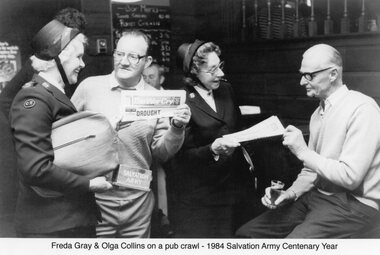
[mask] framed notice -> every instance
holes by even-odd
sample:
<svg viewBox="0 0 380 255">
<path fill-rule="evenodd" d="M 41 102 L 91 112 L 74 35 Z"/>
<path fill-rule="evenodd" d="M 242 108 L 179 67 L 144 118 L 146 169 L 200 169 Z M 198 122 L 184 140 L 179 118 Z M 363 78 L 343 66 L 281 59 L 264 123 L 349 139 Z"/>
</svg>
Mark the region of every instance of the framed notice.
<svg viewBox="0 0 380 255">
<path fill-rule="evenodd" d="M 0 41 L 0 94 L 2 90 L 6 85 L 16 74 L 21 68 L 21 59 L 19 47 L 14 45 L 10 45 L 8 42 L 4 42 Z"/>
<path fill-rule="evenodd" d="M 171 35 L 170 26 L 170 6 L 158 6 L 139 4 L 130 4 L 112 3 L 113 26 L 114 46 L 116 47 L 117 42 L 125 30 L 134 29 L 139 29 L 146 33 L 151 39 L 151 54 L 155 62 L 165 67 L 165 72 L 169 72 L 170 60 L 170 39 Z"/>
</svg>

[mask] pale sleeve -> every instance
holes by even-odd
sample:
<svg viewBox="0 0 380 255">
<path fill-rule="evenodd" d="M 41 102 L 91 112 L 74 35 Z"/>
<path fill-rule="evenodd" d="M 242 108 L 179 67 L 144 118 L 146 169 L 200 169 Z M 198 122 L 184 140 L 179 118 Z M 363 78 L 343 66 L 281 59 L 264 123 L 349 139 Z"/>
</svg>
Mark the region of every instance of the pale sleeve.
<svg viewBox="0 0 380 255">
<path fill-rule="evenodd" d="M 354 190 L 361 184 L 367 173 L 370 168 L 376 154 L 379 153 L 380 133 L 380 113 L 378 107 L 371 102 L 363 104 L 356 109 L 347 125 L 347 132 L 342 150 L 338 159 L 332 159 L 321 156 L 314 151 L 309 151 L 303 156 L 304 166 L 311 169 L 324 178 L 337 185 L 345 188 L 349 190 Z"/>
<path fill-rule="evenodd" d="M 153 156 L 162 162 L 164 162 L 171 158 L 177 152 L 178 152 L 182 145 L 184 140 L 184 136 L 185 130 L 184 128 L 176 128 L 170 125 L 169 118 L 161 118 L 157 120 L 157 122 L 153 137 L 153 141 L 151 147 Z"/>
</svg>

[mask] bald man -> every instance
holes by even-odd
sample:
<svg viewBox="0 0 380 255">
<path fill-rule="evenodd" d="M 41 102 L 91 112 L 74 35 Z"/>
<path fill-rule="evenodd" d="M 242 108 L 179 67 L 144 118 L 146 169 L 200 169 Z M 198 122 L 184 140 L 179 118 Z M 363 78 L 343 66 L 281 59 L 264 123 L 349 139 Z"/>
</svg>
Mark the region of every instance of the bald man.
<svg viewBox="0 0 380 255">
<path fill-rule="evenodd" d="M 162 89 L 162 85 L 165 80 L 164 73 L 164 68 L 159 65 L 155 63 L 152 63 L 152 64 L 143 70 L 143 77 L 146 82 L 150 85 L 157 89 Z"/>
<path fill-rule="evenodd" d="M 304 53 L 300 71 L 301 76 L 300 85 L 305 87 L 307 96 L 320 99 L 320 105 L 311 116 L 310 125 L 310 137 L 308 147 L 305 142 L 301 131 L 293 126 L 288 126 L 283 136 L 283 143 L 297 158 L 303 162 L 304 166 L 294 183 L 287 190 L 281 191 L 268 187 L 261 201 L 269 210 L 241 227 L 235 235 L 242 237 L 268 238 L 348 238 L 367 228 L 378 214 L 380 197 L 380 110 L 376 102 L 371 98 L 361 93 L 349 90 L 342 80 L 342 59 L 340 53 L 334 48 L 325 44 L 319 44 L 310 48 Z M 273 196 L 277 193 L 278 197 Z"/>
</svg>

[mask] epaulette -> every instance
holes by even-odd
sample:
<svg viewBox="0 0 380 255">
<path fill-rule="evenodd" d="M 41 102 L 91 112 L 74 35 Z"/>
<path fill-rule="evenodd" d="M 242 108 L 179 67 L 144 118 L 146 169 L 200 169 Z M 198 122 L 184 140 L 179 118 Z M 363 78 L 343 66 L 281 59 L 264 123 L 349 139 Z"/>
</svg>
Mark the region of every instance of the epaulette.
<svg viewBox="0 0 380 255">
<path fill-rule="evenodd" d="M 21 87 L 23 88 L 27 88 L 34 87 L 37 83 L 37 82 L 32 80 L 32 81 L 26 83 Z"/>
<path fill-rule="evenodd" d="M 43 88 L 44 86 L 47 90 L 50 86 L 50 84 L 46 82 L 43 82 L 42 84 Z"/>
</svg>

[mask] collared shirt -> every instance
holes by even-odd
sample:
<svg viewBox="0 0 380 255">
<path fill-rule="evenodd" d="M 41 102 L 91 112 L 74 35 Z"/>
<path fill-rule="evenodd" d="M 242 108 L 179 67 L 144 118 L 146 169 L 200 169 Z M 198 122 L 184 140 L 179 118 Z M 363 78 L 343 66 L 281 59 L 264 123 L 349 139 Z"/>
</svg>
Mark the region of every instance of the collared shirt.
<svg viewBox="0 0 380 255">
<path fill-rule="evenodd" d="M 124 127 L 118 130 L 117 148 L 119 153 L 119 162 L 133 168 L 150 169 L 153 157 L 163 162 L 176 153 L 182 145 L 184 138 L 185 129 L 178 129 L 169 125 L 169 118 L 162 118 L 158 119 L 151 119 L 139 121 L 135 121 Z M 115 129 L 121 117 L 121 95 L 123 91 L 120 87 L 113 73 L 106 75 L 89 77 L 80 83 L 71 99 L 78 111 L 87 110 L 102 113 L 110 122 Z M 135 191 L 131 190 L 130 192 L 123 190 L 114 190 L 96 195 L 115 199 L 114 196 L 127 200 L 133 199 L 146 192 Z M 135 88 L 139 90 L 156 90 L 141 79 Z"/>
<path fill-rule="evenodd" d="M 63 86 L 56 81 L 56 80 L 45 73 L 41 72 L 39 72 L 38 75 L 45 79 L 45 80 L 58 89 L 63 93 L 65 94 L 65 92 Z"/>
<path fill-rule="evenodd" d="M 326 114 L 332 107 L 333 106 L 337 104 L 346 94 L 349 91 L 346 85 L 344 85 L 339 88 L 326 99 L 327 100 L 321 101 L 320 105 L 319 114 L 322 116 Z"/>
<path fill-rule="evenodd" d="M 193 87 L 195 88 L 200 95 L 212 109 L 216 112 L 216 108 L 215 101 L 212 90 L 205 90 L 205 89 L 198 86 Z"/>
</svg>

